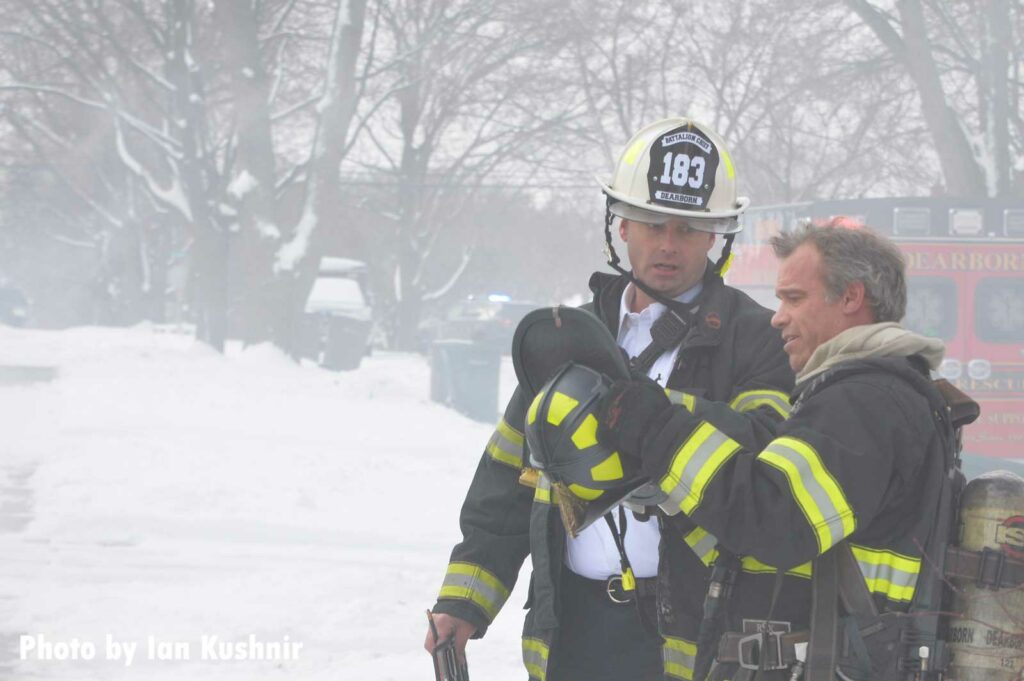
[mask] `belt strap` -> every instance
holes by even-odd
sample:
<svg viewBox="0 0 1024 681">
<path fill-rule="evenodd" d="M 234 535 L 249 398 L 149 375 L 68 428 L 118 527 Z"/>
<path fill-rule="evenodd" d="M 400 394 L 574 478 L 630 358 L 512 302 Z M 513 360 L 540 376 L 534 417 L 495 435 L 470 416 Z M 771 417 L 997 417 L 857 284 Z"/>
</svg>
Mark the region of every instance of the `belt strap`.
<svg viewBox="0 0 1024 681">
<path fill-rule="evenodd" d="M 792 665 L 798 661 L 795 651 L 795 645 L 799 643 L 807 643 L 810 638 L 810 632 L 806 630 L 785 633 L 775 632 L 769 634 L 769 650 L 763 652 L 768 655 L 765 670 L 784 668 Z M 745 665 L 752 665 L 755 670 L 758 662 L 750 659 L 746 653 L 748 642 L 762 638 L 760 633 L 751 634 L 738 632 L 726 632 L 720 637 L 716 659 L 721 664 L 733 663 Z"/>
<path fill-rule="evenodd" d="M 566 584 L 573 583 L 575 589 L 586 591 L 608 598 L 613 602 L 620 604 L 632 603 L 634 598 L 651 599 L 655 597 L 657 592 L 657 577 L 635 578 L 635 589 L 626 591 L 621 575 L 613 575 L 606 579 L 598 580 L 587 578 L 566 568 L 567 577 Z"/>
<path fill-rule="evenodd" d="M 606 588 L 609 581 L 621 580 L 621 575 L 612 575 L 605 579 L 594 579 L 581 575 L 566 567 L 566 571 L 578 582 L 584 585 L 584 588 L 592 588 L 596 590 L 602 591 Z M 655 595 L 657 578 L 655 577 L 639 577 L 635 579 L 636 590 L 640 596 Z"/>
<path fill-rule="evenodd" d="M 997 589 L 1024 585 L 1024 562 L 1008 558 L 1002 551 L 986 548 L 979 552 L 967 550 L 956 546 L 947 546 L 944 573 L 946 577 L 973 581 L 979 586 L 992 589 Z"/>
<path fill-rule="evenodd" d="M 657 577 L 651 577 L 649 578 L 636 578 L 636 589 L 638 597 L 654 597 L 657 593 Z"/>
</svg>

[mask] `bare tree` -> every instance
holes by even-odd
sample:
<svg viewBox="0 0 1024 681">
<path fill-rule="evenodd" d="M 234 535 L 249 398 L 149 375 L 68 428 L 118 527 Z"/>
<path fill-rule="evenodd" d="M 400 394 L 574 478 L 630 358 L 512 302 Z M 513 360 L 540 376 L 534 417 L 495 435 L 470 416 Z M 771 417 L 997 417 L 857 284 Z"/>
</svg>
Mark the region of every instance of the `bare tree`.
<svg viewBox="0 0 1024 681">
<path fill-rule="evenodd" d="M 611 167 L 616 151 L 640 126 L 662 116 L 684 115 L 709 124 L 725 137 L 737 158 L 741 188 L 758 202 L 790 201 L 813 196 L 858 195 L 927 186 L 929 164 L 922 160 L 920 127 L 915 116 L 905 115 L 914 92 L 891 70 L 891 59 L 862 52 L 863 38 L 848 32 L 865 31 L 842 9 L 820 2 L 806 5 L 777 0 L 636 4 L 612 0 L 574 9 L 577 36 L 568 49 L 578 73 L 573 91 L 581 115 L 573 121 L 575 134 L 602 152 L 604 166 Z M 908 164 L 908 149 L 916 161 Z"/>
<path fill-rule="evenodd" d="M 265 70 L 256 8 L 245 3 L 218 3 L 219 21 L 225 36 L 225 47 L 233 90 L 237 145 L 235 180 L 231 189 L 240 202 L 240 223 L 243 237 L 236 270 L 245 273 L 240 282 L 244 292 L 240 297 L 246 340 L 272 339 L 281 347 L 295 350 L 301 299 L 297 276 L 299 267 L 310 253 L 310 240 L 317 229 L 322 229 L 323 218 L 338 207 L 339 164 L 349 148 L 349 128 L 358 96 L 356 72 L 361 50 L 366 0 L 347 0 L 334 7 L 324 65 L 306 93 L 312 96 L 297 107 L 316 100 L 314 131 L 308 158 L 287 169 L 282 183 L 276 182 L 271 107 L 275 95 Z M 282 232 L 283 211 L 276 205 L 280 184 L 289 184 L 301 172 L 305 197 L 300 215 L 290 234 Z M 296 2 L 288 2 L 274 22 L 271 34 L 276 40 L 288 40 L 274 33 L 288 26 L 285 14 L 293 11 Z"/>
<path fill-rule="evenodd" d="M 388 52 L 376 87 L 378 108 L 371 107 L 362 117 L 375 116 L 359 156 L 352 158 L 351 171 L 380 180 L 393 188 L 393 217 L 385 217 L 376 227 L 386 236 L 378 241 L 380 262 L 376 278 L 383 289 L 380 298 L 389 312 L 383 322 L 394 347 L 413 348 L 421 303 L 450 289 L 470 260 L 479 231 L 461 245 L 461 264 L 437 279 L 431 268 L 433 250 L 446 224 L 478 187 L 501 171 L 505 177 L 532 158 L 545 134 L 557 128 L 558 108 L 537 105 L 553 94 L 550 81 L 543 76 L 545 49 L 551 48 L 550 32 L 532 3 L 468 0 L 394 0 L 381 4 L 381 47 Z"/>
<path fill-rule="evenodd" d="M 11 0 L 0 7 L 0 143 L 11 157 L 44 169 L 69 197 L 64 209 L 69 238 L 92 245 L 110 277 L 128 255 L 142 297 L 158 308 L 168 262 L 184 253 L 191 273 L 191 311 L 200 337 L 220 348 L 230 329 L 246 341 L 292 346 L 302 294 L 320 254 L 360 256 L 370 263 L 378 319 L 393 347 L 412 348 L 421 306 L 466 291 L 461 280 L 480 251 L 492 255 L 497 222 L 485 218 L 489 197 L 503 207 L 520 200 L 524 217 L 541 205 L 576 215 L 600 233 L 600 198 L 592 173 L 610 170 L 620 148 L 641 126 L 666 115 L 689 115 L 723 133 L 736 157 L 740 189 L 759 203 L 815 198 L 927 192 L 942 176 L 950 192 L 1008 195 L 1020 190 L 1024 124 L 1020 115 L 1023 7 L 1015 0 L 984 0 L 982 13 L 968 1 L 900 0 L 891 5 L 865 0 L 760 0 L 643 2 L 584 0 L 261 0 L 215 3 L 210 0 Z"/>
<path fill-rule="evenodd" d="M 320 114 L 307 163 L 305 194 L 302 211 L 293 238 L 276 253 L 275 270 L 290 271 L 308 254 L 311 238 L 329 212 L 338 208 L 341 202 L 339 188 L 341 163 L 351 146 L 349 134 L 359 95 L 357 73 L 367 0 L 346 0 L 339 5 L 336 13 L 323 85 L 316 107 Z"/>
<path fill-rule="evenodd" d="M 1015 183 L 1013 156 L 1018 158 L 1024 149 L 1021 113 L 1021 25 L 1024 7 L 1009 0 L 987 0 L 981 13 L 975 3 L 899 0 L 891 10 L 864 0 L 845 0 L 847 6 L 868 26 L 913 81 L 920 99 L 921 111 L 941 163 L 948 192 L 966 196 L 1009 196 Z"/>
<path fill-rule="evenodd" d="M 191 294 L 199 337 L 220 349 L 228 333 L 229 309 L 241 337 L 248 342 L 270 340 L 289 348 L 296 302 L 293 271 L 301 258 L 294 254 L 288 267 L 279 267 L 278 253 L 291 231 L 288 213 L 281 204 L 282 190 L 299 180 L 333 188 L 330 166 L 339 163 L 348 122 L 338 112 L 354 108 L 353 75 L 361 41 L 363 0 L 331 8 L 295 0 L 225 3 L 191 0 L 172 2 L 72 0 L 18 1 L 19 27 L 3 37 L 24 47 L 18 67 L 8 69 L 4 115 L 41 157 L 75 148 L 74 125 L 59 124 L 43 128 L 35 114 L 42 110 L 51 117 L 89 118 L 83 135 L 102 136 L 94 145 L 98 152 L 111 153 L 132 191 L 191 234 Z M 318 125 L 329 133 L 314 162 L 298 161 L 286 140 Z M 70 187 L 114 225 L 123 223 L 111 201 L 98 200 L 95 186 L 68 178 Z M 323 33 L 319 19 L 327 12 L 345 30 Z M 313 225 L 306 213 L 299 230 L 307 239 Z M 287 76 L 297 73 L 306 90 L 297 92 Z M 333 96 L 336 105 L 313 108 L 314 94 L 324 103 Z"/>
</svg>

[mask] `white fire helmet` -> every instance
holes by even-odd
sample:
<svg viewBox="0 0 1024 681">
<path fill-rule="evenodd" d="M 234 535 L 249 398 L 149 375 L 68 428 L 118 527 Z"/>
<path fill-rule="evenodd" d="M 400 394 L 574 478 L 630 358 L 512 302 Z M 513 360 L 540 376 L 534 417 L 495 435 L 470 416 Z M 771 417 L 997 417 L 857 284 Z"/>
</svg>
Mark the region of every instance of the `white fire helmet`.
<svg viewBox="0 0 1024 681">
<path fill-rule="evenodd" d="M 608 209 L 617 217 L 652 224 L 661 224 L 675 217 L 686 217 L 689 227 L 702 231 L 728 235 L 742 230 L 737 218 L 749 205 L 748 197 L 737 197 L 735 172 L 731 157 L 721 137 L 707 126 L 686 118 L 677 117 L 662 120 L 644 127 L 627 143 L 619 159 L 610 183 L 598 180 L 610 200 Z"/>
</svg>

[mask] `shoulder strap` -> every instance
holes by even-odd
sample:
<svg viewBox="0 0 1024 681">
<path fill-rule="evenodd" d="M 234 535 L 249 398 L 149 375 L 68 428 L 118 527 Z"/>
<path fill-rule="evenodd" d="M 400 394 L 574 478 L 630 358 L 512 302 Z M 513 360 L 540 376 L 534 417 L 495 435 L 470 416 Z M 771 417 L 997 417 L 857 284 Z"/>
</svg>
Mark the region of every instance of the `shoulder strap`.
<svg viewBox="0 0 1024 681">
<path fill-rule="evenodd" d="M 858 630 L 878 617 L 877 609 L 848 542 L 844 540 L 815 560 L 812 578 L 812 606 L 810 620 L 811 630 L 805 676 L 805 681 L 833 681 L 839 654 L 839 619 L 838 604 L 842 604 L 845 611 L 853 620 L 848 624 Z"/>
<path fill-rule="evenodd" d="M 838 614 L 839 592 L 838 548 L 846 544 L 845 540 L 837 546 L 821 555 L 814 561 L 812 581 L 812 603 L 810 617 L 810 635 L 804 677 L 805 681 L 833 681 L 837 664 L 838 646 Z"/>
</svg>

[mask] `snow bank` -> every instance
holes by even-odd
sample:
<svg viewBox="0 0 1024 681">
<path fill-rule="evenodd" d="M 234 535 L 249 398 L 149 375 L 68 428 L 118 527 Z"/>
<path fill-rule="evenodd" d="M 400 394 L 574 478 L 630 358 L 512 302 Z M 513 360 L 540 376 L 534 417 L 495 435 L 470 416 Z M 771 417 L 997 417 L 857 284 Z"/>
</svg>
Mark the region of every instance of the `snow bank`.
<svg viewBox="0 0 1024 681">
<path fill-rule="evenodd" d="M 0 329 L 0 364 L 55 365 L 58 378 L 47 383 L 0 385 L 0 408 L 8 416 L 0 476 L 0 676 L 44 678 L 389 679 L 430 678 L 429 659 L 421 650 L 427 609 L 439 585 L 451 546 L 459 537 L 456 514 L 491 426 L 473 422 L 428 401 L 429 368 L 419 355 L 377 353 L 357 372 L 333 374 L 312 366 L 296 366 L 273 347 L 232 348 L 224 358 L 186 336 L 142 325 L 128 330 L 88 328 L 56 332 Z M 525 578 L 485 641 L 471 642 L 470 665 L 475 679 L 522 679 L 518 639 Z M 298 660 L 201 660 L 203 635 L 226 641 L 301 641 Z M 91 642 L 98 648 L 95 660 L 18 659 L 20 635 L 43 636 L 43 642 Z M 156 642 L 182 641 L 192 653 L 188 660 L 145 660 L 149 636 Z M 140 645 L 132 664 L 106 659 L 105 636 Z"/>
</svg>

